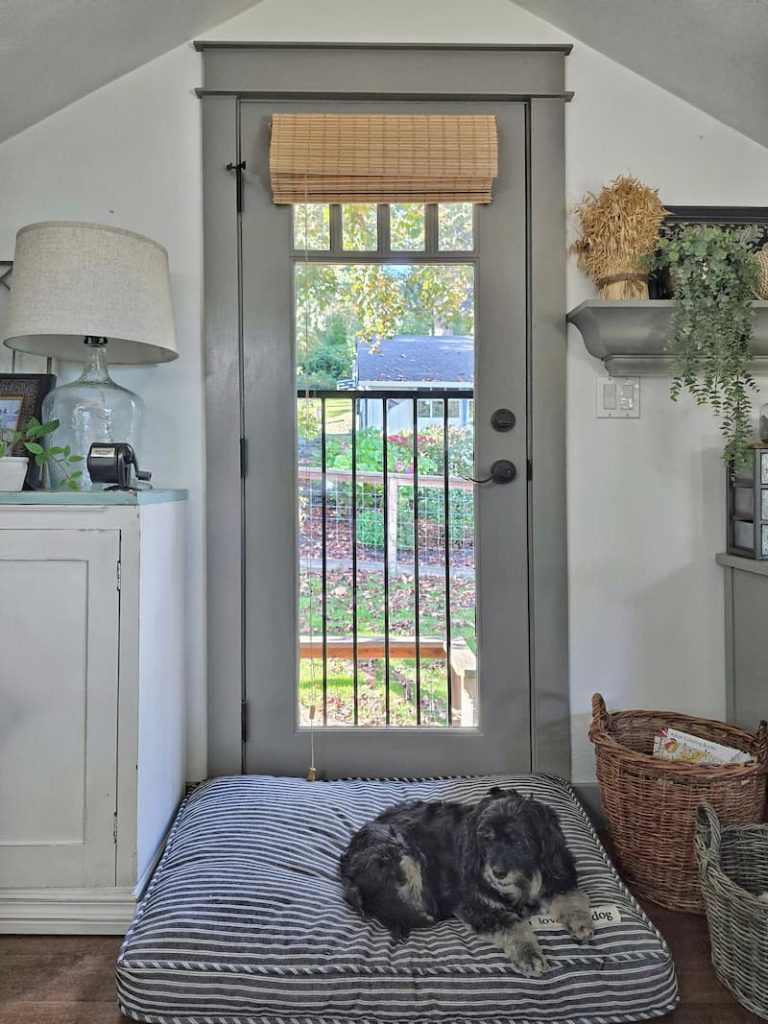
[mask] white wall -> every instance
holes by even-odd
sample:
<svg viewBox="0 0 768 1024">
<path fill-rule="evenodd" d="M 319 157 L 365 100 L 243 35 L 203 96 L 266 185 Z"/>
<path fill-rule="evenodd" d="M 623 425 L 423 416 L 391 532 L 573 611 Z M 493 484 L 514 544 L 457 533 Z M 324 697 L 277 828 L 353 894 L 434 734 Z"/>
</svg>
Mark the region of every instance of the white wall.
<svg viewBox="0 0 768 1024">
<path fill-rule="evenodd" d="M 568 329 L 568 480 L 570 652 L 574 780 L 593 778 L 592 750 L 586 739 L 590 694 L 598 689 L 614 707 L 680 708 L 703 716 L 722 717 L 725 712 L 722 578 L 713 556 L 725 543 L 725 478 L 718 427 L 709 410 L 699 408 L 688 398 L 673 405 L 668 396 L 669 380 L 650 378 L 641 381 L 641 419 L 617 421 L 594 418 L 595 376 L 603 370 L 586 352 L 576 329 Z M 618 173 L 628 171 L 659 188 L 663 201 L 673 205 L 765 205 L 768 194 L 768 150 L 589 49 L 578 45 L 567 62 L 569 85 L 577 93 L 567 115 L 567 190 L 568 206 Z M 568 308 L 592 296 L 591 285 L 571 262 L 568 275 Z"/>
<path fill-rule="evenodd" d="M 139 369 L 115 367 L 114 378 L 142 394 L 147 409 L 141 465 L 153 472 L 153 485 L 190 488 L 187 546 L 188 779 L 204 777 L 206 760 L 205 737 L 204 629 L 203 422 L 201 322 L 202 244 L 200 126 L 199 104 L 192 91 L 200 82 L 200 57 L 186 45 L 93 93 L 0 146 L 0 258 L 12 259 L 15 231 L 25 223 L 47 219 L 71 219 L 113 224 L 144 233 L 164 244 L 169 252 L 180 359 L 170 364 Z M 59 380 L 72 377 L 72 367 L 63 367 Z"/>
<path fill-rule="evenodd" d="M 712 557 L 723 546 L 723 480 L 717 431 L 707 411 L 668 402 L 666 381 L 643 380 L 641 419 L 621 422 L 594 419 L 594 380 L 603 368 L 588 356 L 576 331 L 568 339 L 569 555 L 574 779 L 592 778 L 592 754 L 585 737 L 590 694 L 600 688 L 613 706 L 677 706 L 702 714 L 722 715 L 724 708 L 721 578 Z M 95 93 L 0 146 L 0 258 L 11 255 L 15 229 L 28 221 L 50 217 L 108 221 L 152 235 L 169 248 L 181 358 L 171 366 L 117 373 L 144 395 L 150 415 L 145 459 L 162 483 L 191 487 L 191 529 L 188 547 L 189 595 L 189 778 L 201 775 L 205 765 L 204 692 L 203 416 L 202 411 L 200 150 L 199 106 L 191 91 L 199 81 L 199 58 L 184 46 Z M 567 63 L 569 85 L 577 94 L 567 113 L 567 188 L 569 205 L 616 174 L 628 171 L 659 187 L 666 202 L 765 205 L 768 151 L 579 43 Z M 541 42 L 568 38 L 505 0 L 267 0 L 208 34 L 207 38 L 247 40 Z M 569 307 L 592 294 L 589 284 L 572 264 L 567 275 Z"/>
</svg>

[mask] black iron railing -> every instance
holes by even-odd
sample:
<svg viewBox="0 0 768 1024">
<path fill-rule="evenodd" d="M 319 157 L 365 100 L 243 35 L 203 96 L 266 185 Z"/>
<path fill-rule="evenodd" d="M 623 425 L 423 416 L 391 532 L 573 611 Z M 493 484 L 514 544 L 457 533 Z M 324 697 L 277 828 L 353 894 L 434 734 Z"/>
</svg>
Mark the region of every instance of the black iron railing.
<svg viewBox="0 0 768 1024">
<path fill-rule="evenodd" d="M 303 687 L 305 662 L 309 662 L 312 694 L 301 695 L 302 710 L 321 703 L 316 720 L 324 725 L 473 725 L 467 678 L 474 677 L 474 492 L 467 478 L 472 472 L 473 398 L 471 390 L 422 388 L 395 390 L 298 391 L 298 465 L 300 516 L 301 628 L 300 647 Z M 380 615 L 370 610 L 381 587 Z M 458 611 L 454 606 L 454 585 L 460 588 Z"/>
</svg>

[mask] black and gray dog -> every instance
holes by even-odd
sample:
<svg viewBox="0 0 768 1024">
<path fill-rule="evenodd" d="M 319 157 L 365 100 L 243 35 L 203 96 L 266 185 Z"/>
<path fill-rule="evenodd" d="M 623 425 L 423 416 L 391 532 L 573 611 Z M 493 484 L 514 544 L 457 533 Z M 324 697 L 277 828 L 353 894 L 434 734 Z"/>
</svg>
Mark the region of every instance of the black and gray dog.
<svg viewBox="0 0 768 1024">
<path fill-rule="evenodd" d="M 537 800 L 523 798 L 516 790 L 494 787 L 485 798 L 476 804 L 412 801 L 391 808 L 356 832 L 341 860 L 341 876 L 347 901 L 353 908 L 385 925 L 396 939 L 405 939 L 410 931 L 455 916 L 484 939 L 501 948 L 520 972 L 529 976 L 539 976 L 548 966 L 528 918 L 548 911 L 579 942 L 589 939 L 593 930 L 588 898 L 578 887 L 575 865 L 554 811 Z"/>
</svg>

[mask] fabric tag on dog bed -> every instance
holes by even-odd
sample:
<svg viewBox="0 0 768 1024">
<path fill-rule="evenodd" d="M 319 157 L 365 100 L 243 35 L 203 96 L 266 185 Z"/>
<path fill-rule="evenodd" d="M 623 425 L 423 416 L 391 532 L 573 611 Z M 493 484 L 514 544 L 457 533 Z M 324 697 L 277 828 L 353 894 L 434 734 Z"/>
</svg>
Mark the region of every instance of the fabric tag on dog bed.
<svg viewBox="0 0 768 1024">
<path fill-rule="evenodd" d="M 593 923 L 596 929 L 621 923 L 621 914 L 618 906 L 608 904 L 591 907 L 591 915 Z M 535 931 L 552 931 L 563 930 L 563 925 L 552 917 L 547 915 L 537 915 L 530 918 L 531 924 Z"/>
</svg>

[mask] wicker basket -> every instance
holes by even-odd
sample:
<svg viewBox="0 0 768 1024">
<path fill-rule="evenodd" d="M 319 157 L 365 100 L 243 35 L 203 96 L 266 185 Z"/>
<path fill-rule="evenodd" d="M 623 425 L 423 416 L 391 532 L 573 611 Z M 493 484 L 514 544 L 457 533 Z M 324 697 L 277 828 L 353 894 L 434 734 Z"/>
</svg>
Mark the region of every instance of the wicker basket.
<svg viewBox="0 0 768 1024">
<path fill-rule="evenodd" d="M 592 722 L 589 735 L 595 747 L 596 770 L 610 838 L 622 873 L 637 895 L 668 908 L 703 913 L 694 848 L 695 814 L 699 803 L 710 802 L 726 824 L 750 824 L 761 821 L 765 802 L 765 776 L 768 769 L 768 728 L 763 721 L 756 734 L 719 722 L 669 712 L 631 711 L 608 713 L 602 696 L 592 697 Z M 691 765 L 652 757 L 653 738 L 664 727 L 672 727 L 749 752 L 756 760 L 746 765 L 716 766 Z"/>
<path fill-rule="evenodd" d="M 712 960 L 717 976 L 745 1007 L 768 1020 L 768 899 L 758 898 L 768 891 L 768 825 L 721 828 L 718 816 L 711 804 L 702 804 L 697 811 L 695 844 L 712 948 Z"/>
</svg>

